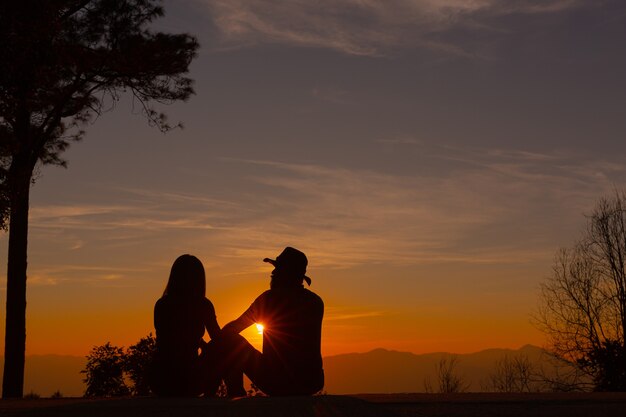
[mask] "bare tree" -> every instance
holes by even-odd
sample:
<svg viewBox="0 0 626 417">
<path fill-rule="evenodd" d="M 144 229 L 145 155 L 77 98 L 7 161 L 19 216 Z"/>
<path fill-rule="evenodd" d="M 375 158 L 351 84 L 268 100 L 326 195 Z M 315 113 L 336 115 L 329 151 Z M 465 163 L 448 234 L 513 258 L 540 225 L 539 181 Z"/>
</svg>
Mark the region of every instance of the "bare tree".
<svg viewBox="0 0 626 417">
<path fill-rule="evenodd" d="M 602 198 L 588 219 L 587 227 L 583 236 L 572 248 L 558 250 L 552 273 L 548 280 L 542 284 L 539 309 L 535 317 L 535 324 L 546 334 L 548 341 L 547 349 L 558 358 L 571 364 L 594 381 L 595 390 L 626 391 L 626 347 L 624 343 L 624 335 L 626 331 L 626 194 L 616 192 L 612 197 Z"/>
<path fill-rule="evenodd" d="M 512 356 L 505 355 L 496 362 L 494 370 L 489 376 L 486 382 L 482 387 L 484 391 L 497 392 L 505 392 L 509 393 L 516 392 L 531 392 L 536 391 L 534 376 L 535 368 L 527 355 L 520 354 Z"/>
<path fill-rule="evenodd" d="M 535 376 L 537 383 L 538 391 L 547 392 L 573 392 L 588 391 L 594 388 L 593 380 L 588 373 L 584 372 L 578 367 L 567 361 L 557 357 L 553 354 L 546 352 L 547 357 L 542 358 L 541 364 L 536 371 Z"/>
<path fill-rule="evenodd" d="M 464 377 L 460 375 L 458 370 L 459 360 L 458 356 L 454 355 L 450 355 L 448 356 L 444 356 L 435 364 L 435 383 L 431 380 L 430 376 L 426 377 L 424 381 L 424 388 L 427 393 L 458 393 L 467 391 L 470 384 L 466 381 Z"/>
</svg>

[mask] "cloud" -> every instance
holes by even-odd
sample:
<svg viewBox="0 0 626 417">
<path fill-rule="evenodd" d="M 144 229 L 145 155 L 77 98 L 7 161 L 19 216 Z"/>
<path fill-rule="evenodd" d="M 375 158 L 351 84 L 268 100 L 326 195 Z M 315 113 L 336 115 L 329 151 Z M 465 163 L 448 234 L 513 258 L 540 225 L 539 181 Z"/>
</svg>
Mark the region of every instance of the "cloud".
<svg viewBox="0 0 626 417">
<path fill-rule="evenodd" d="M 424 142 L 420 140 L 411 136 L 399 136 L 399 137 L 379 139 L 374 141 L 377 143 L 393 145 L 420 145 Z"/>
<path fill-rule="evenodd" d="M 222 268 L 223 273 L 232 273 L 229 267 L 237 265 L 236 272 L 243 275 L 267 270 L 260 261 L 289 244 L 307 252 L 315 268 L 344 268 L 372 264 L 403 266 L 439 263 L 488 264 L 515 264 L 550 261 L 557 246 L 568 243 L 584 223 L 583 213 L 589 212 L 597 198 L 626 183 L 626 167 L 621 160 L 595 160 L 588 156 L 562 152 L 539 153 L 524 150 L 478 149 L 432 145 L 424 141 L 402 140 L 380 141 L 374 144 L 387 152 L 407 154 L 412 150 L 438 167 L 435 171 L 394 172 L 267 160 L 226 159 L 241 175 L 232 186 L 206 192 L 184 193 L 155 189 L 150 190 L 120 189 L 116 205 L 78 205 L 34 207 L 31 222 L 35 244 L 46 247 L 47 264 L 72 264 L 59 253 L 69 253 L 73 259 L 85 253 L 116 260 L 116 265 L 137 265 L 133 254 L 139 250 L 145 257 L 140 266 L 165 268 L 173 254 L 183 250 L 206 256 L 207 267 Z M 126 273 L 106 270 L 90 272 L 100 280 Z M 85 271 L 73 272 L 64 267 L 63 274 L 39 274 L 54 277 L 88 275 Z"/>
<path fill-rule="evenodd" d="M 546 13 L 555 13 L 583 6 L 586 3 L 591 3 L 587 0 L 554 0 L 550 1 L 538 0 L 504 0 L 500 1 L 491 1 L 490 7 L 493 12 L 502 14 L 521 13 L 527 14 Z"/>
<path fill-rule="evenodd" d="M 350 55 L 381 56 L 398 48 L 419 47 L 452 55 L 471 56 L 477 54 L 459 42 L 447 40 L 440 35 L 453 30 L 494 30 L 482 21 L 490 17 L 509 14 L 523 14 L 556 13 L 590 3 L 582 0 L 320 0 L 316 1 L 298 0 L 287 1 L 273 0 L 198 0 L 208 8 L 225 47 L 245 46 L 260 43 L 276 43 L 333 49 Z"/>
<path fill-rule="evenodd" d="M 118 286 L 123 284 L 118 283 L 125 278 L 134 274 L 145 272 L 149 270 L 145 268 L 136 268 L 117 267 L 98 265 L 88 265 L 66 264 L 60 264 L 44 266 L 33 265 L 29 271 L 28 282 L 29 286 L 54 286 L 66 283 L 99 284 L 111 285 L 113 283 Z"/>
<path fill-rule="evenodd" d="M 333 321 L 347 321 L 356 320 L 364 318 L 379 317 L 388 315 L 388 313 L 381 311 L 376 310 L 372 311 L 356 311 L 353 309 L 347 308 L 331 307 L 327 307 L 325 314 L 325 318 L 324 318 L 326 322 Z"/>
<path fill-rule="evenodd" d="M 30 219 L 33 227 L 41 229 L 55 229 L 64 228 L 78 230 L 106 231 L 124 229 L 128 231 L 133 230 L 145 231 L 175 229 L 196 229 L 205 230 L 212 229 L 211 219 L 217 206 L 228 206 L 228 202 L 177 193 L 165 192 L 153 192 L 144 190 L 126 189 L 117 189 L 126 193 L 126 199 L 123 205 L 59 205 L 37 206 L 33 207 L 30 212 Z"/>
<path fill-rule="evenodd" d="M 127 210 L 129 207 L 114 205 L 50 205 L 43 207 L 34 207 L 30 209 L 30 220 L 39 221 L 43 222 L 47 219 L 60 218 L 76 218 L 86 216 L 91 216 L 105 214 Z"/>
<path fill-rule="evenodd" d="M 584 224 L 583 214 L 591 208 L 599 196 L 626 180 L 626 169 L 619 163 L 591 160 L 585 157 L 556 152 L 544 154 L 522 151 L 456 149 L 441 147 L 423 150 L 447 165 L 448 172 L 438 175 L 397 175 L 371 171 L 265 161 L 241 161 L 259 166 L 259 173 L 249 180 L 269 188 L 264 193 L 267 207 L 258 207 L 264 212 L 260 226 L 250 223 L 232 231 L 233 235 L 241 233 L 251 241 L 296 241 L 309 247 L 321 266 L 343 267 L 372 262 L 401 265 L 444 262 L 485 263 L 519 263 L 550 259 L 565 230 L 574 233 Z"/>
</svg>

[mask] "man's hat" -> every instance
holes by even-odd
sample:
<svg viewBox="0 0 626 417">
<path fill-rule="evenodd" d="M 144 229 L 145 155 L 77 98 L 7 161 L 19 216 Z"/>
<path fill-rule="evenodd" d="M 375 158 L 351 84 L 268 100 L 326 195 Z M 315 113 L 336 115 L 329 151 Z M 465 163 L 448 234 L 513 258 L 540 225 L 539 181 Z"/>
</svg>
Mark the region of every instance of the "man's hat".
<svg viewBox="0 0 626 417">
<path fill-rule="evenodd" d="M 306 281 L 309 286 L 311 285 L 311 279 L 305 275 L 308 262 L 306 255 L 302 252 L 292 247 L 286 247 L 276 259 L 264 258 L 263 261 L 271 264 L 275 267 L 280 267 L 302 274 L 302 278 Z"/>
</svg>

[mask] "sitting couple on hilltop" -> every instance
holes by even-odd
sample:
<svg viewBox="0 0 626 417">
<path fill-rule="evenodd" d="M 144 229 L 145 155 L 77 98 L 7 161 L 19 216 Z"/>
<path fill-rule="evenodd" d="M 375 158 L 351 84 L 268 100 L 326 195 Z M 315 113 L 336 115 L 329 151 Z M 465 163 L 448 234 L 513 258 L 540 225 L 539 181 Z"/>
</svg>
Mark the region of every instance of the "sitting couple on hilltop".
<svg viewBox="0 0 626 417">
<path fill-rule="evenodd" d="M 321 328 L 324 306 L 321 298 L 304 287 L 303 280 L 310 286 L 311 280 L 306 275 L 307 259 L 304 253 L 288 246 L 275 260 L 267 258 L 262 260 L 275 266 L 271 276 L 270 289 L 262 293 L 240 317 L 221 328 L 218 324 L 214 307 L 205 294 L 206 283 L 203 265 L 197 257 L 182 254 L 174 263 L 163 295 L 156 303 L 154 313 L 157 348 L 151 380 L 153 392 L 159 396 L 214 396 L 223 379 L 229 397 L 245 396 L 243 373 L 264 393 L 271 396 L 296 395 L 311 395 L 321 390 L 324 383 L 321 353 Z M 263 325 L 263 351 L 259 352 L 239 333 L 255 323 Z M 211 340 L 207 343 L 203 338 L 206 328 Z"/>
</svg>

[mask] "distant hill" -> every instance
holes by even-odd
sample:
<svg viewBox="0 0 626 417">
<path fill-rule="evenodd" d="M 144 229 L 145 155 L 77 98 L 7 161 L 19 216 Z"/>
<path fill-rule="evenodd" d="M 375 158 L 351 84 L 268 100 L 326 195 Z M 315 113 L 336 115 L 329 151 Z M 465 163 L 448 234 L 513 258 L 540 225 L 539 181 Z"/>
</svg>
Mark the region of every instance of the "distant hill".
<svg viewBox="0 0 626 417">
<path fill-rule="evenodd" d="M 355 353 L 324 357 L 324 365 L 326 381 L 325 389 L 328 393 L 337 394 L 362 393 L 383 393 L 424 392 L 424 381 L 429 375 L 434 381 L 436 365 L 442 357 L 450 354 L 444 353 L 432 353 L 419 355 L 407 352 L 401 352 L 382 349 L 378 349 L 365 353 Z M 546 359 L 544 350 L 536 346 L 526 345 L 518 350 L 502 349 L 490 349 L 470 354 L 454 355 L 459 357 L 458 371 L 470 385 L 469 391 L 481 391 L 481 382 L 485 381 L 494 370 L 496 362 L 506 355 L 514 355 L 523 354 L 534 364 L 543 363 Z"/>
<path fill-rule="evenodd" d="M 75 397 L 82 396 L 85 390 L 85 386 L 82 381 L 85 376 L 79 372 L 84 369 L 86 362 L 86 358 L 77 356 L 47 355 L 35 355 L 26 357 L 24 394 L 33 392 L 45 397 L 51 396 L 54 392 L 59 391 L 66 397 Z M 3 369 L 4 363 L 4 357 L 0 357 L 0 369 Z"/>
<path fill-rule="evenodd" d="M 447 353 L 417 354 L 380 349 L 376 349 L 366 353 L 353 353 L 324 357 L 324 364 L 326 383 L 325 390 L 330 394 L 424 392 L 424 379 L 429 375 L 434 379 L 436 363 Z M 79 372 L 85 367 L 85 357 L 52 355 L 27 356 L 25 374 L 25 393 L 34 392 L 42 396 L 49 396 L 58 390 L 65 396 L 82 396 L 85 390 L 82 380 L 84 375 Z M 475 353 L 459 355 L 459 371 L 470 384 L 470 391 L 481 391 L 481 384 L 494 369 L 496 361 L 506 355 L 523 354 L 533 362 L 538 364 L 545 360 L 542 349 L 528 344 L 518 350 L 502 349 L 490 349 Z M 0 356 L 0 368 L 4 359 Z"/>
</svg>

